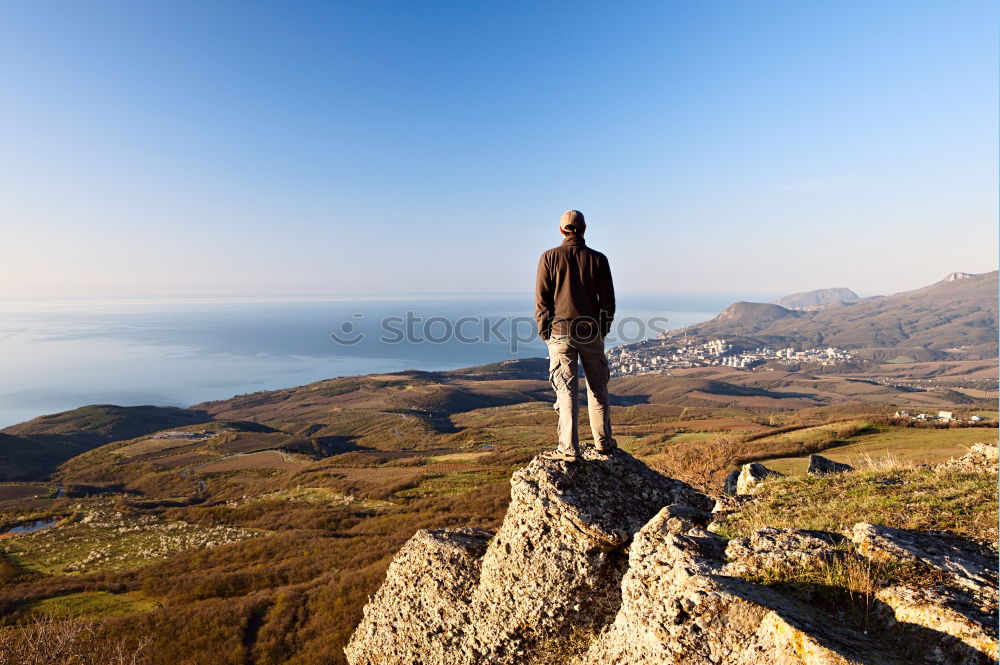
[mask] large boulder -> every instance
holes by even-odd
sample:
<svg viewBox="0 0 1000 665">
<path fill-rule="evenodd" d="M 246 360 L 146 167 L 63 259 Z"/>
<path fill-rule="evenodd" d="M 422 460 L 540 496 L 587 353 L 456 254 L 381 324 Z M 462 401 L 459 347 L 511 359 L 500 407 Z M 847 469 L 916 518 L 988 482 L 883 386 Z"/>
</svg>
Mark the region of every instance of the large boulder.
<svg viewBox="0 0 1000 665">
<path fill-rule="evenodd" d="M 683 526 L 671 521 L 666 509 L 638 533 L 630 550 L 628 571 L 622 581 L 622 603 L 614 622 L 594 639 L 583 661 L 584 665 L 682 663 L 689 665 L 906 665 L 921 663 L 944 665 L 990 665 L 996 657 L 996 616 L 971 607 L 952 590 L 892 587 L 880 590 L 859 606 L 867 605 L 872 615 L 864 631 L 836 614 L 836 601 L 824 608 L 810 601 L 817 593 L 830 595 L 836 590 L 819 588 L 811 581 L 794 582 L 805 571 L 849 571 L 859 555 L 847 550 L 844 537 L 828 532 L 767 528 L 726 544 L 722 538 L 695 527 L 683 532 Z M 761 579 L 776 576 L 790 581 L 783 585 L 761 584 Z"/>
<path fill-rule="evenodd" d="M 385 581 L 373 599 L 364 609 L 364 617 L 345 651 L 350 663 L 390 662 L 381 660 L 381 654 L 409 652 L 426 662 L 447 665 L 470 662 L 460 648 L 471 620 L 470 600 L 479 574 L 481 560 L 492 534 L 480 530 L 460 529 L 456 530 L 420 530 L 401 548 L 388 568 Z M 393 662 L 416 662 L 399 659 Z"/>
<path fill-rule="evenodd" d="M 997 620 L 994 606 L 993 614 L 975 605 L 963 594 L 947 587 L 916 588 L 899 585 L 886 588 L 875 593 L 880 613 L 890 626 L 915 643 L 925 643 L 924 662 L 930 665 L 975 664 L 994 665 L 998 659 Z"/>
<path fill-rule="evenodd" d="M 823 531 L 788 529 L 781 529 L 773 527 L 766 527 L 745 538 L 734 538 L 728 542 L 725 552 L 726 558 L 729 562 L 726 568 L 727 574 L 743 576 L 761 571 L 773 571 L 830 562 L 842 553 L 834 548 L 845 540 L 843 535 Z"/>
<path fill-rule="evenodd" d="M 859 553 L 877 562 L 906 563 L 937 581 L 935 585 L 918 587 L 901 584 L 879 590 L 876 595 L 881 612 L 900 632 L 911 635 L 911 640 L 927 644 L 924 662 L 935 664 L 967 663 L 974 664 L 996 663 L 998 657 L 997 608 L 998 601 L 997 580 L 998 558 L 990 548 L 947 534 L 892 528 L 877 524 L 859 523 L 854 526 L 851 535 Z"/>
<path fill-rule="evenodd" d="M 905 561 L 920 564 L 945 576 L 951 586 L 963 589 L 995 606 L 997 598 L 998 564 L 996 553 L 975 543 L 949 535 L 923 531 L 900 529 L 870 523 L 856 523 L 850 536 L 861 553 L 875 560 Z"/>
<path fill-rule="evenodd" d="M 741 473 L 741 469 L 734 469 L 728 474 L 724 480 L 723 489 L 723 495 L 732 496 L 737 494 L 737 484 Z"/>
</svg>

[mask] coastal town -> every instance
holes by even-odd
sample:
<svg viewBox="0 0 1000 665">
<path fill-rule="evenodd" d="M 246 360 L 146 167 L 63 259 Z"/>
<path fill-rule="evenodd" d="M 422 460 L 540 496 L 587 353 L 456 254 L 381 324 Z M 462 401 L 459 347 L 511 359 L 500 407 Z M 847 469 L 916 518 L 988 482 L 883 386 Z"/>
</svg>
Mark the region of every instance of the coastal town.
<svg viewBox="0 0 1000 665">
<path fill-rule="evenodd" d="M 798 350 L 791 347 L 779 348 L 768 346 L 748 348 L 724 339 L 715 339 L 702 342 L 685 338 L 676 343 L 664 340 L 653 340 L 610 348 L 607 353 L 612 376 L 616 376 L 669 373 L 670 369 L 710 366 L 724 366 L 747 369 L 752 369 L 769 362 L 788 365 L 807 363 L 830 365 L 851 360 L 854 356 L 844 349 L 832 347 Z"/>
</svg>

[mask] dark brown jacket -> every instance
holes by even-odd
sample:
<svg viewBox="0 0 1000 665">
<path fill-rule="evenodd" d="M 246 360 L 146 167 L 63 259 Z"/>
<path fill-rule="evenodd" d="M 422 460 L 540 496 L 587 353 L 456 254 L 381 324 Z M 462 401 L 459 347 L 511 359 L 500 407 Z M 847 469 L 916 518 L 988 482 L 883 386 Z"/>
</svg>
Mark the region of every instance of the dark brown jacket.
<svg viewBox="0 0 1000 665">
<path fill-rule="evenodd" d="M 543 253 L 539 261 L 536 284 L 536 318 L 540 337 L 547 340 L 550 335 L 578 334 L 584 337 L 607 336 L 615 313 L 615 297 L 609 262 L 603 254 L 586 246 L 583 237 L 574 235 L 566 237 L 561 245 Z"/>
</svg>

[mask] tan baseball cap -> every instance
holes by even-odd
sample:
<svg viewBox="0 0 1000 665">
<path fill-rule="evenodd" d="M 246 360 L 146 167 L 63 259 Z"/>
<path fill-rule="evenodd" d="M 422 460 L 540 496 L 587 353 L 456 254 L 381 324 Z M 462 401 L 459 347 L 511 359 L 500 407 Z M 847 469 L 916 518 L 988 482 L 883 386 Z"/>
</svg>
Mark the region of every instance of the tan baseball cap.
<svg viewBox="0 0 1000 665">
<path fill-rule="evenodd" d="M 574 210 L 568 210 L 562 214 L 560 222 L 560 230 L 575 233 L 584 233 L 586 226 L 584 215 L 580 211 Z"/>
</svg>

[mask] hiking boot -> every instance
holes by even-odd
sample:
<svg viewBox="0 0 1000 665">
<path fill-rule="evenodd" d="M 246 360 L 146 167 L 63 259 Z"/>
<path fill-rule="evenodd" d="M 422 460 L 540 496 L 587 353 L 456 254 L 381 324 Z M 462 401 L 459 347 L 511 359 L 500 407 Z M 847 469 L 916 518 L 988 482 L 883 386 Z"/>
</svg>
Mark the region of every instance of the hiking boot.
<svg viewBox="0 0 1000 665">
<path fill-rule="evenodd" d="M 542 453 L 541 458 L 566 462 L 569 463 L 573 463 L 579 461 L 579 456 L 575 454 L 561 452 L 557 450 Z"/>
<path fill-rule="evenodd" d="M 613 439 L 611 439 L 610 444 L 605 446 L 602 446 L 595 444 L 595 449 L 598 453 L 605 454 L 610 454 L 618 449 L 617 442 Z"/>
</svg>

